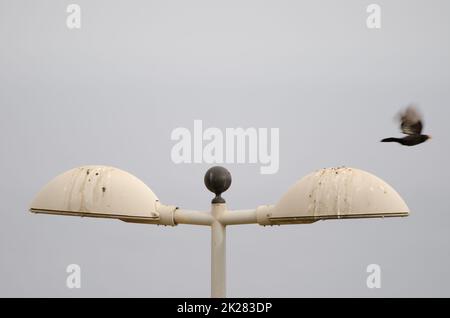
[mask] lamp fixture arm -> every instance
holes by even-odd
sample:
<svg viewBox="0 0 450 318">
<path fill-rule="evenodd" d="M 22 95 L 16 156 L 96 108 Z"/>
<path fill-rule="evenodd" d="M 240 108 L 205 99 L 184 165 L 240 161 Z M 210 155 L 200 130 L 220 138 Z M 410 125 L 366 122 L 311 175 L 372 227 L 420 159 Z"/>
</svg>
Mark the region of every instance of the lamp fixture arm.
<svg viewBox="0 0 450 318">
<path fill-rule="evenodd" d="M 211 226 L 214 221 L 214 217 L 209 213 L 200 211 L 180 209 L 176 208 L 174 212 L 174 220 L 176 225 L 181 224 L 196 225 Z"/>
</svg>

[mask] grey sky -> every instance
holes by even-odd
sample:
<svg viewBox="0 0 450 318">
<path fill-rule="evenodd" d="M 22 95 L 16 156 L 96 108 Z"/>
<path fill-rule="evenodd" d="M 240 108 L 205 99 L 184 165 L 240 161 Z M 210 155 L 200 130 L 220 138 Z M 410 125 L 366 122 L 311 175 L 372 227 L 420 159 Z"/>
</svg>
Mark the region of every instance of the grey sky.
<svg viewBox="0 0 450 318">
<path fill-rule="evenodd" d="M 228 295 L 234 297 L 371 296 L 450 296 L 450 215 L 447 201 L 448 185 L 450 93 L 450 1 L 376 1 L 382 7 L 382 29 L 366 29 L 366 6 L 374 1 L 248 1 L 180 1 L 0 1 L 0 141 L 1 147 L 0 296 L 98 296 L 205 297 L 209 296 L 210 234 L 207 227 L 180 226 L 173 228 L 128 224 L 117 221 L 34 215 L 27 212 L 28 205 L 40 188 L 57 174 L 84 164 L 112 165 L 132 173 L 149 185 L 163 203 L 207 211 L 212 196 L 202 184 L 207 164 L 172 164 L 170 132 L 177 127 L 193 128 L 193 121 L 200 118 L 206 127 L 280 127 L 280 171 L 275 175 L 260 175 L 258 165 L 227 165 L 233 176 L 233 185 L 224 195 L 231 209 L 253 208 L 259 205 L 275 203 L 297 179 L 318 168 L 345 165 L 367 170 L 384 179 L 399 192 L 413 211 L 408 219 L 326 221 L 308 225 L 265 228 L 255 225 L 230 227 L 228 231 Z M 413 148 L 378 143 L 381 138 L 401 135 L 393 118 L 397 111 L 410 102 L 417 102 L 425 116 L 425 132 L 434 136 L 431 141 Z M 82 30 L 69 30 L 65 25 L 67 5 L 74 2 L 82 7 Z M 366 265 L 377 262 L 382 268 L 382 289 L 370 290 L 366 287 Z M 78 263 L 82 269 L 82 289 L 70 290 L 65 286 L 67 264 Z"/>
</svg>

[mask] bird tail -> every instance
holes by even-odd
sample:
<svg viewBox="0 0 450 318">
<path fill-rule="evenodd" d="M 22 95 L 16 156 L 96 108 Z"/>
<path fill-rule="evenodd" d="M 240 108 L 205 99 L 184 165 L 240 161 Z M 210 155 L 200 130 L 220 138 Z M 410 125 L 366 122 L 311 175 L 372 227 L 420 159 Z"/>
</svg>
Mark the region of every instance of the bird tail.
<svg viewBox="0 0 450 318">
<path fill-rule="evenodd" d="M 391 138 L 386 138 L 381 140 L 381 142 L 399 142 L 400 139 L 399 138 L 389 137 Z"/>
</svg>

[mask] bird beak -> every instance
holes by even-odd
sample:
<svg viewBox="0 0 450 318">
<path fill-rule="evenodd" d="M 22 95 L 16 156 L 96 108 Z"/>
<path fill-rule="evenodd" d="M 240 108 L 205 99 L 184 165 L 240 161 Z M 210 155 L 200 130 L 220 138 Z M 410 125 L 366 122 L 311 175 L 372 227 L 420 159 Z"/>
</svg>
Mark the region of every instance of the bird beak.
<svg viewBox="0 0 450 318">
<path fill-rule="evenodd" d="M 432 136 L 430 135 L 427 136 L 429 137 L 427 138 L 432 139 Z"/>
</svg>

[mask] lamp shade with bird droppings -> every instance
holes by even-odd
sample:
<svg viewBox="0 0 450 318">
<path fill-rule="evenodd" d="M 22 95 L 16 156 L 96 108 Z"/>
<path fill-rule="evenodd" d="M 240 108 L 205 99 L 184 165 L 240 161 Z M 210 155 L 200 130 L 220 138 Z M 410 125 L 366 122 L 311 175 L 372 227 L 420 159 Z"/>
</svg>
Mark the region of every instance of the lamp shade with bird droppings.
<svg viewBox="0 0 450 318">
<path fill-rule="evenodd" d="M 388 184 L 374 175 L 358 169 L 341 167 L 321 169 L 304 177 L 288 190 L 275 206 L 261 210 L 259 217 L 260 224 L 270 225 L 277 224 L 311 223 L 319 220 L 347 218 L 364 218 L 408 216 L 409 208 L 397 192 Z"/>
<path fill-rule="evenodd" d="M 127 222 L 173 225 L 173 213 L 175 207 L 163 206 L 151 189 L 136 177 L 122 170 L 113 167 L 103 166 L 82 166 L 68 171 L 58 176 L 48 183 L 38 194 L 31 204 L 30 211 L 36 213 L 51 214 L 120 219 Z"/>
</svg>

